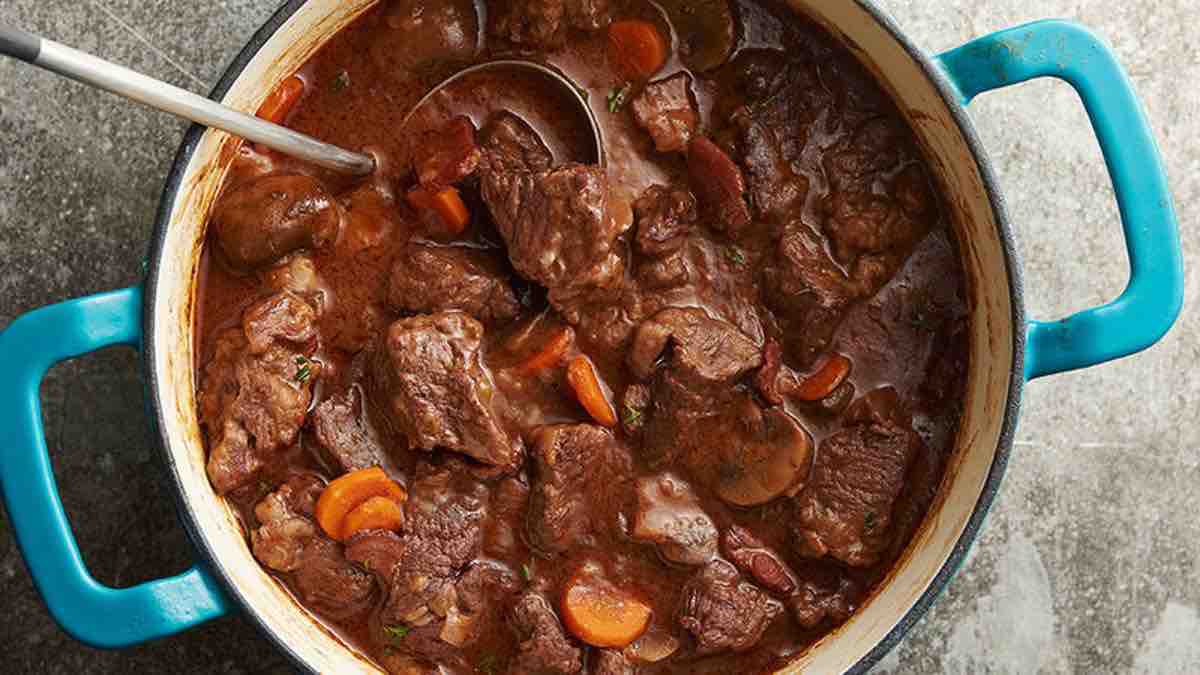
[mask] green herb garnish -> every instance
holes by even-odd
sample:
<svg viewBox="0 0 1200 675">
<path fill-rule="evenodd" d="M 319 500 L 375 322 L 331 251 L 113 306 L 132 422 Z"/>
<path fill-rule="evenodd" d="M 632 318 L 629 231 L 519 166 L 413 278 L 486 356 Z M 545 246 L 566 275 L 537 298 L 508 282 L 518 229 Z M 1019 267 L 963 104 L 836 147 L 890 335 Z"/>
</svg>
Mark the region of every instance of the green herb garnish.
<svg viewBox="0 0 1200 675">
<path fill-rule="evenodd" d="M 607 97 L 607 106 L 610 113 L 616 113 L 622 108 L 626 101 L 632 88 L 632 83 L 626 83 L 621 87 L 613 89 Z"/>
<path fill-rule="evenodd" d="M 527 583 L 532 580 L 532 573 L 530 568 L 528 564 L 521 564 L 521 572 L 522 576 Z"/>
<path fill-rule="evenodd" d="M 729 246 L 726 250 L 726 257 L 732 264 L 740 266 L 745 264 L 746 258 L 745 254 L 736 246 Z"/>
<path fill-rule="evenodd" d="M 334 93 L 339 93 L 347 89 L 350 85 L 350 78 L 349 73 L 345 70 L 341 70 L 331 84 L 331 88 Z"/>
<path fill-rule="evenodd" d="M 476 669 L 477 671 L 486 675 L 494 675 L 497 671 L 499 665 L 498 660 L 493 654 L 484 654 L 480 659 Z"/>
<path fill-rule="evenodd" d="M 389 642 L 394 646 L 399 646 L 399 644 L 407 635 L 411 631 L 408 626 L 401 624 L 387 625 L 382 628 Z"/>
<path fill-rule="evenodd" d="M 873 531 L 877 523 L 877 516 L 875 512 L 869 510 L 864 517 L 864 532 L 869 533 Z"/>
<path fill-rule="evenodd" d="M 294 380 L 298 383 L 303 384 L 311 378 L 312 372 L 312 363 L 306 358 L 302 356 L 297 356 L 295 362 L 298 368 L 294 376 Z"/>
<path fill-rule="evenodd" d="M 628 405 L 624 405 L 622 413 L 622 420 L 625 426 L 630 427 L 636 425 L 643 415 L 643 411 L 641 409 Z"/>
</svg>

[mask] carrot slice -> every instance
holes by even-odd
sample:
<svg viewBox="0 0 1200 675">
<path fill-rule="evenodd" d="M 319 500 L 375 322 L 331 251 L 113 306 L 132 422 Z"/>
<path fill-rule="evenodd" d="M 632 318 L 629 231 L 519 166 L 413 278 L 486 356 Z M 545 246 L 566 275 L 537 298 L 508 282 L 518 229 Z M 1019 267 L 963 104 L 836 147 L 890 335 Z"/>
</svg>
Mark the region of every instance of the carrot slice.
<svg viewBox="0 0 1200 675">
<path fill-rule="evenodd" d="M 815 372 L 805 378 L 800 384 L 795 393 L 796 397 L 804 401 L 819 401 L 828 396 L 843 383 L 850 373 L 852 365 L 850 359 L 843 355 L 835 353 L 830 355 L 821 362 Z"/>
<path fill-rule="evenodd" d="M 410 191 L 407 196 L 408 203 L 419 211 L 425 211 L 435 213 L 442 225 L 450 235 L 459 235 L 464 231 L 470 220 L 470 213 L 457 189 L 453 187 L 448 187 L 436 193 L 432 193 L 425 189 L 418 187 Z"/>
<path fill-rule="evenodd" d="M 403 522 L 403 514 L 399 505 L 393 498 L 379 496 L 368 499 L 348 513 L 343 522 L 339 539 L 344 540 L 356 533 L 364 530 L 379 529 L 397 531 L 401 529 Z"/>
<path fill-rule="evenodd" d="M 611 428 L 615 427 L 618 421 L 615 410 L 608 397 L 591 361 L 585 356 L 577 356 L 570 361 L 567 368 L 566 379 L 574 391 L 580 403 L 596 422 L 603 426 Z"/>
<path fill-rule="evenodd" d="M 297 76 L 293 75 L 282 82 L 271 92 L 260 106 L 256 115 L 265 120 L 278 124 L 283 124 L 303 93 L 305 86 L 303 81 Z"/>
<path fill-rule="evenodd" d="M 648 605 L 603 579 L 588 576 L 575 578 L 568 584 L 563 597 L 562 605 L 564 624 L 569 631 L 585 643 L 598 647 L 621 648 L 633 642 L 645 632 L 651 617 L 651 609 Z"/>
<path fill-rule="evenodd" d="M 327 486 L 318 499 L 315 511 L 316 519 L 326 534 L 335 539 L 341 539 L 343 525 L 349 513 L 368 500 L 374 497 L 385 497 L 399 504 L 406 500 L 407 494 L 403 488 L 388 477 L 381 468 L 377 466 L 358 470 L 342 476 L 332 482 Z"/>
<path fill-rule="evenodd" d="M 616 64 L 623 75 L 630 79 L 647 79 L 659 70 L 666 61 L 667 46 L 661 34 L 654 24 L 641 20 L 624 20 L 611 23 L 608 34 L 608 49 L 611 60 Z"/>
<path fill-rule="evenodd" d="M 562 327 L 531 357 L 517 366 L 515 370 L 518 374 L 527 375 L 532 375 L 561 363 L 573 341 L 574 333 L 569 327 Z"/>
</svg>

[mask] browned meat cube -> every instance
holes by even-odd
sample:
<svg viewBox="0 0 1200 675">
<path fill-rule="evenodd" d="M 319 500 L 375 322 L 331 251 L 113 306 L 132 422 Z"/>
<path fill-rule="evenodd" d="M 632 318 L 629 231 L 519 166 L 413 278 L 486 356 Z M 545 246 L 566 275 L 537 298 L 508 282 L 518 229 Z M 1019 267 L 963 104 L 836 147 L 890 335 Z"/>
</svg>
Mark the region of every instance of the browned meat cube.
<svg viewBox="0 0 1200 675">
<path fill-rule="evenodd" d="M 862 296 L 860 289 L 827 254 L 822 240 L 805 225 L 798 222 L 786 228 L 773 259 L 764 271 L 764 302 L 771 306 L 785 325 L 785 338 L 791 355 L 802 362 L 808 362 L 827 346 L 835 330 L 853 303 Z"/>
<path fill-rule="evenodd" d="M 326 457 L 334 467 L 344 473 L 383 465 L 386 453 L 368 419 L 362 404 L 362 392 L 356 384 L 346 391 L 332 395 L 317 405 L 312 414 L 313 431 Z"/>
<path fill-rule="evenodd" d="M 481 250 L 411 242 L 400 253 L 393 266 L 389 284 L 388 302 L 395 311 L 417 313 L 434 313 L 449 310 L 462 310 L 486 325 L 506 323 L 516 317 L 520 310 L 516 295 L 499 262 L 493 255 Z"/>
<path fill-rule="evenodd" d="M 548 601 L 538 593 L 531 591 L 519 598 L 512 612 L 511 623 L 519 641 L 517 654 L 507 671 L 513 675 L 537 674 L 542 675 L 571 675 L 583 671 L 583 652 L 568 639 L 556 614 Z"/>
<path fill-rule="evenodd" d="M 319 477 L 309 474 L 298 474 L 287 480 L 277 491 L 266 496 L 254 509 L 260 525 L 250 534 L 255 557 L 270 569 L 284 574 L 305 603 L 332 618 L 343 618 L 358 613 L 368 606 L 375 596 L 374 580 L 361 568 L 347 560 L 340 545 L 326 537 L 312 519 L 315 502 L 325 484 Z"/>
<path fill-rule="evenodd" d="M 404 506 L 406 527 L 401 534 L 379 530 L 362 531 L 349 539 L 346 546 L 346 557 L 360 564 L 377 577 L 387 596 L 379 621 L 386 625 L 425 626 L 445 617 L 444 597 L 465 567 L 478 557 L 481 547 L 483 524 L 487 516 L 487 490 L 458 462 L 448 462 L 444 466 L 428 468 L 429 473 L 413 482 Z"/>
<path fill-rule="evenodd" d="M 505 429 L 495 408 L 500 404 L 500 394 L 482 361 L 481 346 L 484 330 L 478 321 L 461 312 L 442 312 L 434 315 L 422 315 L 396 321 L 377 339 L 368 358 L 370 394 L 391 424 L 406 436 L 413 447 L 431 451 L 440 447 L 460 452 L 484 464 L 506 471 L 514 471 L 522 459 L 523 448 L 520 438 Z"/>
<path fill-rule="evenodd" d="M 552 153 L 534 129 L 525 121 L 511 112 L 503 111 L 494 115 L 484 127 L 480 135 L 484 154 L 484 168 L 489 171 L 521 171 L 538 172 L 550 170 L 553 160 Z"/>
<path fill-rule="evenodd" d="M 663 310 L 644 322 L 637 330 L 627 360 L 634 375 L 645 381 L 653 376 L 662 354 L 671 348 L 668 365 L 682 380 L 702 386 L 731 384 L 747 372 L 759 366 L 762 361 L 761 348 L 730 324 L 708 317 L 704 310 L 696 308 L 669 308 Z"/>
<path fill-rule="evenodd" d="M 610 23 L 609 0 L 506 0 L 495 13 L 498 18 L 493 24 L 492 33 L 515 44 L 548 49 L 561 47 L 565 44 L 569 28 L 584 31 L 595 31 L 605 27 Z"/>
<path fill-rule="evenodd" d="M 602 167 L 568 164 L 548 171 L 533 173 L 521 171 L 486 171 L 482 181 L 483 197 L 507 246 L 510 259 L 518 273 L 548 288 L 552 301 L 561 301 L 593 288 L 610 286 L 619 280 L 623 269 L 617 240 L 627 226 L 616 222 L 608 214 L 609 188 L 607 176 Z"/>
<path fill-rule="evenodd" d="M 699 118 L 694 99 L 690 90 L 690 77 L 687 73 L 681 72 L 665 79 L 650 83 L 631 101 L 631 109 L 636 122 L 651 135 L 658 151 L 663 153 L 684 152 L 696 131 Z"/>
<path fill-rule="evenodd" d="M 893 506 L 902 489 L 906 471 L 921 441 L 911 430 L 891 424 L 872 423 L 858 425 L 836 433 L 822 441 L 809 485 L 796 499 L 795 548 L 804 556 L 817 558 L 828 555 L 852 566 L 865 567 L 874 565 L 890 544 Z"/>
<path fill-rule="evenodd" d="M 533 457 L 535 464 L 532 490 L 529 505 L 528 523 L 531 545 L 544 552 L 560 553 L 573 546 L 581 546 L 597 532 L 604 532 L 617 526 L 615 513 L 600 513 L 594 508 L 597 503 L 612 504 L 626 493 L 632 477 L 632 461 L 628 451 L 607 429 L 587 424 L 547 426 L 539 430 L 534 444 Z"/>
<path fill-rule="evenodd" d="M 319 248 L 336 240 L 340 226 L 341 216 L 337 205 L 321 183 L 312 177 L 300 175 L 269 175 L 240 184 L 223 195 L 212 219 L 212 225 L 218 244 L 230 263 L 241 269 L 252 269 L 275 261 L 287 254 L 302 248 Z"/>
<path fill-rule="evenodd" d="M 794 172 L 789 162 L 785 159 L 775 132 L 770 124 L 752 117 L 747 109 L 742 109 L 733 115 L 732 121 L 736 130 L 737 142 L 746 176 L 750 201 L 759 219 L 785 221 L 799 215 L 808 192 L 808 179 Z"/>
<path fill-rule="evenodd" d="M 750 583 L 743 581 L 735 567 L 726 561 L 717 559 L 711 562 L 688 581 L 683 590 L 677 616 L 680 626 L 695 638 L 697 652 L 703 656 L 729 651 L 739 652 L 748 650 L 755 646 L 772 623 L 783 611 L 783 606 Z"/>
<path fill-rule="evenodd" d="M 636 243 L 641 253 L 651 256 L 658 256 L 677 250 L 682 246 L 698 217 L 696 200 L 688 190 L 680 188 L 668 188 L 657 184 L 647 189 L 633 205 L 637 230 Z"/>
<path fill-rule="evenodd" d="M 840 623 L 849 617 L 856 605 L 857 585 L 840 573 L 808 574 L 800 579 L 774 550 L 767 547 L 747 529 L 734 525 L 724 532 L 721 539 L 722 553 L 744 573 L 752 577 L 763 587 L 785 602 L 800 625 L 811 628 L 828 619 Z"/>
<path fill-rule="evenodd" d="M 201 419 L 209 439 L 208 474 L 215 488 L 221 495 L 247 484 L 255 478 L 279 452 L 295 443 L 311 401 L 313 384 L 319 372 L 319 366 L 307 358 L 313 351 L 315 314 L 310 306 L 295 295 L 286 292 L 268 297 L 245 310 L 242 327 L 229 329 L 217 338 L 214 357 L 205 367 L 199 396 Z"/>
</svg>

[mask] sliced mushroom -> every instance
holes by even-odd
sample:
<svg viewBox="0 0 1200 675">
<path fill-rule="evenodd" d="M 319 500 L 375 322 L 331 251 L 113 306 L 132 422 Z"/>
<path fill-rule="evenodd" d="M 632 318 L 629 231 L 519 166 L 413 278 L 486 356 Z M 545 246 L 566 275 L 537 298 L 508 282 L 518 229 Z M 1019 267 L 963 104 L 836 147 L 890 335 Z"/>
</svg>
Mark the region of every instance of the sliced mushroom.
<svg viewBox="0 0 1200 675">
<path fill-rule="evenodd" d="M 623 649 L 623 654 L 629 659 L 637 662 L 650 663 L 656 663 L 673 655 L 680 648 L 680 641 L 670 634 L 652 629 Z"/>
<path fill-rule="evenodd" d="M 763 412 L 761 418 L 751 424 L 740 447 L 731 447 L 718 468 L 714 488 L 721 498 L 732 505 L 746 507 L 761 505 L 781 496 L 796 494 L 803 488 L 809 476 L 814 455 L 812 438 L 796 419 L 781 408 L 773 408 Z"/>
<path fill-rule="evenodd" d="M 732 53 L 735 43 L 735 25 L 732 7 L 728 0 L 659 0 L 679 39 L 682 59 L 689 68 L 701 72 L 711 70 L 725 63 Z"/>
</svg>

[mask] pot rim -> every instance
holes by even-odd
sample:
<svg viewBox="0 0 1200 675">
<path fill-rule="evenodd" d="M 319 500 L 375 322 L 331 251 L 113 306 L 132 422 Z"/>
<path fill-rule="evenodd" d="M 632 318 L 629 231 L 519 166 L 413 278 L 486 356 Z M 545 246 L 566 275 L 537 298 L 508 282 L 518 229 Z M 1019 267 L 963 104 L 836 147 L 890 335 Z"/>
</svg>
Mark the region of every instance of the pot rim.
<svg viewBox="0 0 1200 675">
<path fill-rule="evenodd" d="M 1013 353 L 1009 390 L 999 439 L 985 483 L 970 516 L 953 549 L 913 606 L 898 620 L 885 637 L 846 671 L 854 674 L 865 673 L 891 651 L 927 612 L 965 561 L 1000 488 L 1010 455 L 1025 382 L 1024 369 L 1026 331 L 1023 276 L 1008 212 L 993 165 L 954 84 L 927 53 L 908 38 L 893 17 L 869 0 L 853 0 L 895 40 L 918 66 L 937 91 L 974 157 L 998 230 L 1012 299 Z M 158 349 L 155 304 L 165 247 L 167 227 L 190 160 L 207 128 L 194 123 L 187 131 L 169 170 L 157 212 L 148 257 L 144 296 L 143 331 L 145 338 L 142 351 L 152 420 L 161 438 L 160 450 L 175 488 L 172 492 L 182 524 L 205 565 L 259 629 L 283 653 L 299 667 L 313 673 L 311 666 L 284 640 L 273 632 L 238 587 L 201 534 L 197 517 L 180 488 L 179 467 L 169 449 L 172 442 L 165 429 L 156 355 Z M 287 0 L 256 30 L 222 74 L 208 98 L 220 101 L 269 39 L 308 0 Z"/>
</svg>

